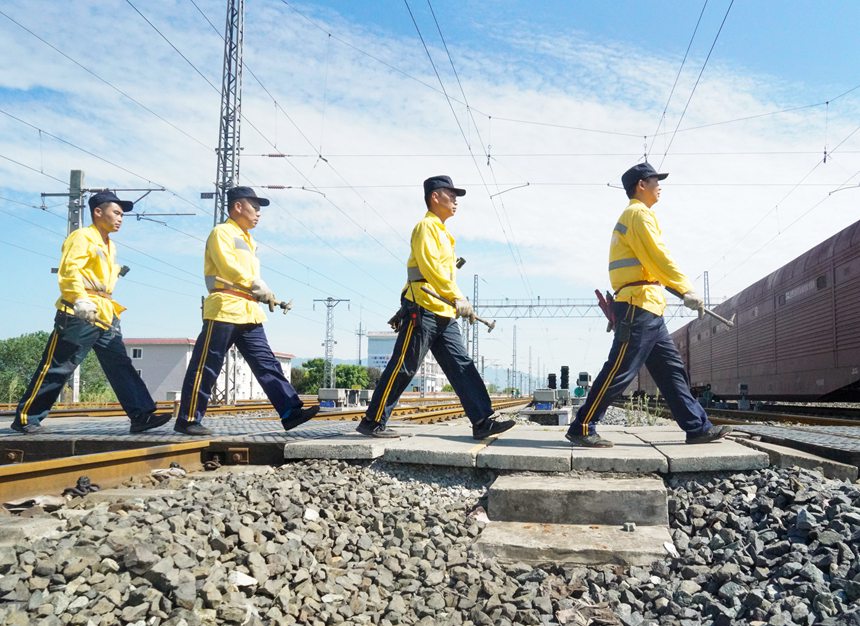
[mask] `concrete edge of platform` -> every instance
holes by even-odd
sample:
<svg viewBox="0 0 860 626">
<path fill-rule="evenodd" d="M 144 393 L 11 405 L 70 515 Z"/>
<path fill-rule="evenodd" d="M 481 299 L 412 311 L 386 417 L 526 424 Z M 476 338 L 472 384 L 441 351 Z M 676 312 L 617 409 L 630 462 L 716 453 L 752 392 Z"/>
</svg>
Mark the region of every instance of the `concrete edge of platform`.
<svg viewBox="0 0 860 626">
<path fill-rule="evenodd" d="M 668 552 L 665 544 L 673 544 L 667 526 L 637 526 L 635 532 L 626 532 L 615 526 L 553 524 L 511 522 L 490 522 L 485 527 L 473 546 L 479 554 L 505 562 L 522 562 L 534 565 L 563 563 L 581 565 L 615 564 L 645 566 L 664 557 Z"/>
<path fill-rule="evenodd" d="M 766 453 L 769 457 L 771 465 L 782 468 L 794 466 L 812 470 L 820 471 L 825 477 L 852 482 L 856 481 L 858 477 L 858 467 L 822 457 L 817 455 L 790 447 L 751 439 L 744 439 L 738 443 Z"/>
</svg>

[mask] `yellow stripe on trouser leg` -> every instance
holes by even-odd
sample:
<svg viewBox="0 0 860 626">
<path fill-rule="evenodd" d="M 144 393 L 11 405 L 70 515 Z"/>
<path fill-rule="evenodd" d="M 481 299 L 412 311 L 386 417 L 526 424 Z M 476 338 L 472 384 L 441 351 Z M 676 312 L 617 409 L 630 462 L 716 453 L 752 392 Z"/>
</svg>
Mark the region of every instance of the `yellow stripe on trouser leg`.
<svg viewBox="0 0 860 626">
<path fill-rule="evenodd" d="M 189 410 L 186 419 L 190 422 L 196 421 L 195 415 L 200 386 L 203 372 L 209 352 L 209 348 L 214 322 L 213 320 L 208 320 L 208 325 L 206 337 L 195 377 L 195 381 L 191 391 L 192 397 L 189 403 Z"/>
<path fill-rule="evenodd" d="M 591 406 L 583 422 L 582 435 L 587 437 L 588 433 L 588 426 L 605 394 L 612 382 L 623 361 L 629 341 L 629 340 L 622 344 L 617 358 L 610 372 L 606 378 L 598 393 L 596 400 Z M 634 307 L 630 306 L 630 321 L 632 324 L 634 312 Z"/>
<path fill-rule="evenodd" d="M 409 324 L 398 361 L 386 386 L 380 401 L 374 421 L 379 422 L 387 402 L 387 400 L 394 382 L 399 374 L 401 368 L 412 337 L 416 321 L 412 319 Z"/>
<path fill-rule="evenodd" d="M 50 367 L 54 354 L 58 339 L 58 333 L 53 331 L 50 339 L 44 364 L 39 374 L 38 378 L 29 398 L 25 402 L 20 414 L 20 423 L 25 426 L 28 422 L 28 412 L 39 390 Z"/>
</svg>

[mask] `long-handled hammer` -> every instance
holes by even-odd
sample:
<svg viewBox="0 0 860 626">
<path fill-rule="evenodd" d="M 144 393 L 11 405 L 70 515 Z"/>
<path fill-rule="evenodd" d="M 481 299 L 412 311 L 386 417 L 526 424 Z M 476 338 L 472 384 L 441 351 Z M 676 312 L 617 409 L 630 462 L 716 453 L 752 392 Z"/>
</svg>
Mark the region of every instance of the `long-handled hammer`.
<svg viewBox="0 0 860 626">
<path fill-rule="evenodd" d="M 247 288 L 217 276 L 215 276 L 215 280 L 227 286 L 228 288 L 240 291 L 251 295 L 251 291 Z M 290 310 L 292 309 L 292 299 L 288 302 L 268 302 L 269 311 L 274 313 L 275 307 L 280 307 L 284 315 Z"/>
<path fill-rule="evenodd" d="M 448 299 L 436 293 L 431 289 L 425 285 L 421 287 L 422 291 L 435 298 L 449 305 L 449 306 L 456 307 L 454 303 Z M 494 329 L 496 324 L 495 320 L 489 322 L 482 318 L 475 315 L 475 319 L 488 327 L 488 333 Z"/>
<path fill-rule="evenodd" d="M 731 319 L 727 319 L 723 317 L 715 312 L 707 308 L 703 308 L 703 313 L 712 317 L 713 317 L 727 326 L 727 327 L 732 328 L 736 325 L 734 323 L 735 315 L 733 313 Z M 677 297 L 683 300 L 684 296 L 679 292 L 672 288 L 666 287 L 667 291 L 668 291 Z"/>
</svg>

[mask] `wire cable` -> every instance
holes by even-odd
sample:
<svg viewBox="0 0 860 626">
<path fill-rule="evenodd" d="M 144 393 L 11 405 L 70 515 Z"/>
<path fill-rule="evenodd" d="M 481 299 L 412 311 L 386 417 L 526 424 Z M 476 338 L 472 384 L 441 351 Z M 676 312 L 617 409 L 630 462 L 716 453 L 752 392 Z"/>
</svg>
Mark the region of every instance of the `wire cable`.
<svg viewBox="0 0 860 626">
<path fill-rule="evenodd" d="M 407 0 L 403 0 L 416 29 L 418 36 L 430 62 L 454 118 L 462 136 L 472 156 L 473 161 L 488 195 L 491 195 L 489 189 L 472 151 L 471 145 L 453 106 L 452 101 L 448 94 L 428 47 L 425 41 L 409 4 Z M 509 250 L 522 280 L 528 291 L 531 295 L 531 288 L 523 272 L 523 269 L 514 252 L 511 243 L 504 226 L 492 199 L 490 200 L 497 218 L 508 245 Z"/>
<path fill-rule="evenodd" d="M 211 151 L 212 147 L 207 145 L 178 126 L 157 113 L 112 83 L 67 54 L 1 10 L 0 14 L 53 50 L 76 65 L 95 78 L 120 94 L 160 120 L 207 150 Z"/>
<path fill-rule="evenodd" d="M 666 117 L 666 114 L 686 61 L 708 3 L 708 0 L 705 1 L 689 41 L 683 58 L 677 73 L 665 105 L 652 138 L 652 147 L 655 140 Z M 646 160 L 650 150 L 646 148 L 645 156 Z"/>
<path fill-rule="evenodd" d="M 670 149 L 676 135 L 678 129 L 688 109 L 690 103 L 694 95 L 701 78 L 721 33 L 734 2 L 734 0 L 731 0 L 718 30 L 716 34 L 697 78 L 695 82 L 673 133 L 670 138 L 657 169 L 659 171 Z"/>
</svg>

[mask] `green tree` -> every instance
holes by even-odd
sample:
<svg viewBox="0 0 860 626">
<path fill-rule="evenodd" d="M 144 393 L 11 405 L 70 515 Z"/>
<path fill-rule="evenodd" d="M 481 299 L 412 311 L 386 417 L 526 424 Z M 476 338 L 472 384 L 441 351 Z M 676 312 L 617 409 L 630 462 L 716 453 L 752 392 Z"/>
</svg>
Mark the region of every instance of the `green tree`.
<svg viewBox="0 0 860 626">
<path fill-rule="evenodd" d="M 324 379 L 325 361 L 321 357 L 309 360 L 302 364 L 303 374 L 300 388 L 294 385 L 299 393 L 310 394 L 316 394 L 321 386 L 324 386 Z"/>
<path fill-rule="evenodd" d="M 0 395 L 4 400 L 12 396 L 11 403 L 18 400 L 18 393 L 23 392 L 23 386 L 27 384 L 35 371 L 48 340 L 49 332 L 39 331 L 0 341 Z"/>
<path fill-rule="evenodd" d="M 453 387 L 450 383 L 443 385 L 442 390 L 444 392 L 452 392 L 454 391 Z"/>
<path fill-rule="evenodd" d="M 367 389 L 375 389 L 376 386 L 381 377 L 382 372 L 379 368 L 373 367 L 367 367 L 368 380 Z"/>
<path fill-rule="evenodd" d="M 36 371 L 49 337 L 49 333 L 45 331 L 39 331 L 0 341 L 0 399 L 16 402 Z M 81 367 L 81 400 L 87 402 L 108 402 L 117 400 L 93 352 L 91 352 L 85 359 Z"/>
<path fill-rule="evenodd" d="M 80 399 L 82 402 L 95 403 L 117 402 L 117 398 L 105 375 L 103 370 L 100 365 L 94 352 L 91 351 L 85 358 L 81 365 L 80 378 Z"/>
<path fill-rule="evenodd" d="M 291 370 L 291 383 L 298 393 L 304 393 L 302 390 L 304 386 L 304 380 L 306 372 L 303 368 L 299 367 L 292 367 Z"/>
<path fill-rule="evenodd" d="M 487 385 L 487 390 L 489 394 L 495 394 L 499 393 L 499 390 L 498 385 L 494 384 L 495 383 L 491 383 Z"/>
<path fill-rule="evenodd" d="M 364 389 L 368 388 L 369 380 L 367 368 L 357 365 L 346 364 L 336 365 L 335 372 L 336 387 L 340 388 L 355 389 Z"/>
</svg>

